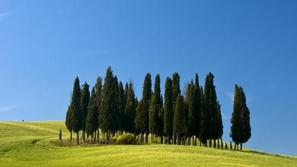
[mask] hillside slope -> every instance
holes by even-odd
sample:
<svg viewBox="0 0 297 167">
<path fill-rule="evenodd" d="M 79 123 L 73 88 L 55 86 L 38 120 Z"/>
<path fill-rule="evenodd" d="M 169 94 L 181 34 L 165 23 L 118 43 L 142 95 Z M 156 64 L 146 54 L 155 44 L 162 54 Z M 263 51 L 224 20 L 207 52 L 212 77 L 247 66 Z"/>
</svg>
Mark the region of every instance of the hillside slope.
<svg viewBox="0 0 297 167">
<path fill-rule="evenodd" d="M 297 167 L 297 158 L 257 153 L 253 152 L 241 152 L 189 146 L 157 145 L 112 146 L 76 147 L 63 147 L 55 145 L 52 141 L 57 139 L 59 129 L 63 130 L 65 139 L 68 134 L 62 121 L 53 121 L 49 122 L 30 122 L 26 123 L 16 122 L 0 122 L 0 167 L 27 166 L 83 166 L 98 166 L 102 167 L 107 166 L 161 166 L 161 167 L 172 166 L 188 167 L 195 166 L 220 167 L 263 167 L 267 166 L 272 167 Z"/>
</svg>

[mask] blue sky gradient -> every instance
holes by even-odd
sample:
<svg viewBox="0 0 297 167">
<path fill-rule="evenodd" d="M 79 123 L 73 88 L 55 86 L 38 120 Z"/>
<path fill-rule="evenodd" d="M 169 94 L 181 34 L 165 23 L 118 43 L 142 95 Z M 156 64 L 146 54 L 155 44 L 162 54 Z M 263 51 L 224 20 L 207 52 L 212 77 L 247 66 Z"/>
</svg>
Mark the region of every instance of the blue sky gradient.
<svg viewBox="0 0 297 167">
<path fill-rule="evenodd" d="M 245 0 L 241 1 L 231 0 L 224 1 L 218 0 L 205 1 L 151 0 L 147 1 L 131 0 L 120 1 L 108 0 L 91 1 L 75 0 L 53 0 L 49 1 L 41 0 L 0 0 L 0 74 L 1 78 L 0 87 L 0 120 L 63 120 L 69 103 L 74 77 L 79 76 L 82 82 L 86 81 L 93 85 L 97 76 L 104 76 L 107 66 L 111 66 L 119 79 L 125 82 L 131 80 L 135 84 L 136 94 L 140 99 L 143 79 L 146 72 L 151 72 L 153 76 L 159 72 L 163 86 L 166 77 L 177 71 L 181 76 L 181 85 L 183 89 L 186 82 L 193 78 L 196 71 L 200 76 L 200 83 L 204 85 L 204 78 L 208 72 L 214 72 L 218 98 L 222 106 L 224 126 L 224 139 L 229 140 L 232 99 L 235 83 L 243 86 L 247 96 L 248 105 L 251 111 L 252 137 L 247 145 L 255 149 L 279 153 L 297 155 L 297 74 L 297 1 L 291 0 L 264 0 L 260 1 L 252 0 Z"/>
</svg>

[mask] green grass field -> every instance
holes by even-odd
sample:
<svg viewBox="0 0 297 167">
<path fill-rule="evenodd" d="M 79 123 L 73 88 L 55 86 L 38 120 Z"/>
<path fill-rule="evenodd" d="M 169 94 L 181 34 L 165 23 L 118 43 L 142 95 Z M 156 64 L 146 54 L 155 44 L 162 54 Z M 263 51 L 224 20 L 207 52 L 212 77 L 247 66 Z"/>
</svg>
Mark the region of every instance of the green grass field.
<svg viewBox="0 0 297 167">
<path fill-rule="evenodd" d="M 63 129 L 65 139 L 68 135 L 67 131 L 62 121 L 51 121 L 49 122 L 29 122 L 25 123 L 17 122 L 0 122 L 0 166 L 4 167 L 23 166 L 21 167 L 44 166 L 51 166 L 55 167 L 60 166 L 86 166 L 90 167 L 95 166 L 101 167 L 108 166 L 154 166 L 161 167 L 166 166 L 175 167 L 179 166 L 184 167 L 198 166 L 205 167 L 292 167 L 297 167 L 297 158 L 284 156 L 272 155 L 250 151 L 241 152 L 189 146 L 159 145 L 131 145 L 127 146 L 119 145 L 97 146 L 81 146 L 63 147 L 55 144 L 57 139 L 59 129 Z"/>
</svg>

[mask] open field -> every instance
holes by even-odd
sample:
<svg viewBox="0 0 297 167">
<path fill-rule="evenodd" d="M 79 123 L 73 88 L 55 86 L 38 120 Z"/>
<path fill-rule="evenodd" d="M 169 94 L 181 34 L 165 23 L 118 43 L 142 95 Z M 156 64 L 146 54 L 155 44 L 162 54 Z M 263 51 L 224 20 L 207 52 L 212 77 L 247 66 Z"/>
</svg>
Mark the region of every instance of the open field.
<svg viewBox="0 0 297 167">
<path fill-rule="evenodd" d="M 64 122 L 60 121 L 52 121 L 48 122 L 28 122 L 24 123 L 18 122 L 0 122 L 0 167 L 27 166 L 89 166 L 87 167 L 96 166 L 100 167 L 109 166 L 166 166 L 177 167 L 175 166 L 188 167 L 194 166 L 221 167 L 227 166 L 236 167 L 297 167 L 297 158 L 266 154 L 249 151 L 243 152 L 188 146 L 160 145 L 138 145 L 124 146 L 120 145 L 98 146 L 94 146 L 86 147 L 80 146 L 64 147 L 58 146 L 51 141 L 57 140 L 59 128 L 63 130 L 63 137 L 66 138 L 68 134 L 64 126 Z"/>
</svg>

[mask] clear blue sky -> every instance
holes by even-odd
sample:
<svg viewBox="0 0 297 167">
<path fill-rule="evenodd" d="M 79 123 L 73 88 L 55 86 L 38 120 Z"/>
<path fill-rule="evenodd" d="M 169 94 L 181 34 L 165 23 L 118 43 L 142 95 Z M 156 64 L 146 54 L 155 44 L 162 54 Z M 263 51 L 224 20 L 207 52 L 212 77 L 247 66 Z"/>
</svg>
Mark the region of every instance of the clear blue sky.
<svg viewBox="0 0 297 167">
<path fill-rule="evenodd" d="M 70 98 L 74 77 L 79 76 L 82 82 L 86 81 L 93 85 L 97 76 L 104 76 L 106 67 L 111 66 L 120 79 L 125 82 L 131 80 L 135 83 L 137 97 L 140 97 L 143 79 L 146 72 L 160 73 L 163 84 L 166 77 L 176 71 L 180 73 L 182 86 L 198 72 L 200 76 L 200 82 L 204 83 L 205 74 L 213 71 L 219 100 L 222 105 L 225 131 L 224 139 L 229 140 L 230 118 L 232 110 L 232 96 L 235 83 L 244 87 L 251 112 L 252 139 L 246 144 L 255 149 L 273 152 L 297 155 L 297 74 L 297 1 L 293 0 L 248 0 L 206 1 L 149 0 L 145 1 L 135 0 L 116 1 L 110 0 L 87 1 L 79 0 L 62 1 L 58 0 L 0 0 L 0 74 L 1 78 L 0 87 L 0 120 L 63 120 Z"/>
</svg>

